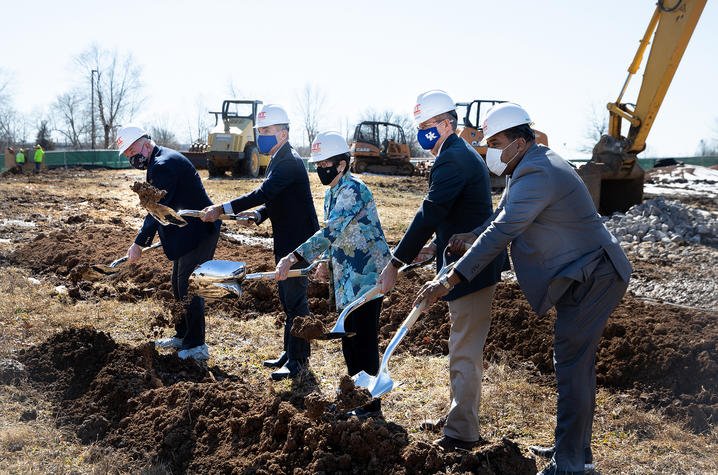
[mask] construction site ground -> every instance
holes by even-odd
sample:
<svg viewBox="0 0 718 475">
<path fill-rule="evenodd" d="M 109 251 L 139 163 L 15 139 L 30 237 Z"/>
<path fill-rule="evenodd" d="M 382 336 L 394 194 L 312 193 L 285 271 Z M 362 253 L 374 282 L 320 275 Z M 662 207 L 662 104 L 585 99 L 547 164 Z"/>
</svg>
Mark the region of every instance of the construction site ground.
<svg viewBox="0 0 718 475">
<path fill-rule="evenodd" d="M 347 382 L 339 341 L 312 341 L 311 370 L 295 381 L 269 382 L 269 370 L 260 363 L 280 352 L 283 317 L 274 281 L 244 282 L 244 295 L 207 303 L 207 341 L 212 353 L 207 364 L 179 360 L 171 351 L 157 351 L 150 341 L 171 334 L 178 307 L 173 304 L 170 282 L 171 264 L 159 249 L 147 252 L 139 264 L 121 266 L 116 274 L 104 275 L 92 267 L 123 257 L 145 215 L 129 185 L 144 178 L 140 171 L 51 170 L 38 176 L 3 176 L 0 184 L 0 473 L 459 473 L 512 474 L 533 473 L 545 463 L 530 456 L 527 446 L 552 443 L 555 417 L 555 394 L 551 347 L 554 312 L 542 318 L 532 312 L 510 272 L 505 273 L 494 300 L 492 325 L 485 351 L 485 377 L 480 415 L 482 436 L 489 442 L 470 452 L 444 453 L 430 444 L 438 435 L 417 430 L 422 419 L 443 416 L 449 407 L 447 344 L 449 326 L 446 304 L 436 304 L 416 323 L 389 363 L 392 377 L 404 383 L 383 398 L 383 419 L 344 419 L 343 412 L 368 400 L 368 394 Z M 718 319 L 718 245 L 709 236 L 698 243 L 683 243 L 680 247 L 626 246 L 634 271 L 632 286 L 606 327 L 597 358 L 598 391 L 593 440 L 594 456 L 599 473 L 715 473 L 718 465 Z M 389 243 L 396 244 L 412 218 L 427 188 L 426 177 L 363 177 L 374 195 Z M 214 258 L 246 262 L 248 272 L 273 270 L 270 225 L 248 228 L 227 221 Z M 381 316 L 380 344 L 383 349 L 408 313 L 419 286 L 434 275 L 434 268 L 425 267 L 402 276 L 396 289 L 386 297 Z M 222 202 L 257 187 L 261 180 L 210 180 L 201 172 L 212 201 Z M 328 327 L 338 315 L 329 305 L 327 285 L 312 282 L 309 289 L 311 311 Z M 685 206 L 718 213 L 718 198 L 677 192 L 667 197 Z M 321 213 L 324 189 L 312 175 L 312 190 L 317 209 Z"/>
</svg>

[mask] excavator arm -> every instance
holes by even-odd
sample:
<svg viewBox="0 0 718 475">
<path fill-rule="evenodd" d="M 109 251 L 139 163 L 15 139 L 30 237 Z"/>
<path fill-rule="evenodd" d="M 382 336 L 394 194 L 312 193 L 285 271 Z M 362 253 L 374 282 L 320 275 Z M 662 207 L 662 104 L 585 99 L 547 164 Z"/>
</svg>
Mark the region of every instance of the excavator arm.
<svg viewBox="0 0 718 475">
<path fill-rule="evenodd" d="M 690 39 L 704 8 L 707 0 L 658 0 L 656 8 L 628 70 L 628 74 L 617 100 L 606 105 L 609 111 L 608 133 L 594 146 L 592 159 L 578 170 L 584 180 L 600 212 L 604 214 L 627 210 L 630 206 L 642 202 L 644 173 L 637 161 L 637 154 L 645 150 L 647 137 Z M 633 76 L 638 72 L 649 44 L 651 45 L 641 85 L 635 105 L 623 102 L 623 97 Z M 624 136 L 622 129 L 624 119 L 629 123 L 628 133 Z"/>
</svg>

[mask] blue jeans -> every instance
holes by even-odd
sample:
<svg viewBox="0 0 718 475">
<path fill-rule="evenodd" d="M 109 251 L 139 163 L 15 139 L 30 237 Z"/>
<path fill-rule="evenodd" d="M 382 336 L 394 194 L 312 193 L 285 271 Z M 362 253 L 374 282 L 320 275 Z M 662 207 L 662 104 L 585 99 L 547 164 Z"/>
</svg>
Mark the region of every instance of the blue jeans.
<svg viewBox="0 0 718 475">
<path fill-rule="evenodd" d="M 216 232 L 199 242 L 196 248 L 174 261 L 172 273 L 172 288 L 175 299 L 181 301 L 188 295 L 189 277 L 197 266 L 213 258 L 220 232 Z M 175 322 L 176 336 L 183 339 L 183 349 L 196 347 L 205 344 L 205 326 L 204 299 L 196 294 L 191 299 L 185 310 L 184 316 Z"/>
</svg>

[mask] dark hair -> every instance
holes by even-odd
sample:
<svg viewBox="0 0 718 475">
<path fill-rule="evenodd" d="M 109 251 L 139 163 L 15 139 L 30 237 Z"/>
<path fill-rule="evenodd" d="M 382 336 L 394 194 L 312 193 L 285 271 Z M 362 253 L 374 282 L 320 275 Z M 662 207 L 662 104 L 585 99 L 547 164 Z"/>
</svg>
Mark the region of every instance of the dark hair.
<svg viewBox="0 0 718 475">
<path fill-rule="evenodd" d="M 350 164 L 351 156 L 349 152 L 337 155 L 330 157 L 329 161 L 330 160 L 331 160 L 333 164 L 337 164 L 342 161 L 346 161 L 346 165 L 345 174 L 349 169 Z"/>
<path fill-rule="evenodd" d="M 503 131 L 507 138 L 512 141 L 519 138 L 524 138 L 527 142 L 534 141 L 536 137 L 534 132 L 528 124 L 523 124 L 505 130 Z"/>
<path fill-rule="evenodd" d="M 440 114 L 435 117 L 437 121 L 449 120 L 451 128 L 454 132 L 457 128 L 458 118 L 457 112 L 455 110 L 451 110 Z"/>
</svg>

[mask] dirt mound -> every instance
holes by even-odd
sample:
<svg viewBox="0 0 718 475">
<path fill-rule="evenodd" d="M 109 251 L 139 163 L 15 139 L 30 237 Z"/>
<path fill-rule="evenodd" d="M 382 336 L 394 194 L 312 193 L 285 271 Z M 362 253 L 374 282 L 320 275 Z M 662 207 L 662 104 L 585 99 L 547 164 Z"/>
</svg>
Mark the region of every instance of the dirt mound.
<svg viewBox="0 0 718 475">
<path fill-rule="evenodd" d="M 173 300 L 170 279 L 172 266 L 160 249 L 146 252 L 139 263 L 130 265 L 122 264 L 116 268 L 117 272 L 107 275 L 94 271 L 93 266 L 107 264 L 124 255 L 135 236 L 135 230 L 111 225 L 81 221 L 80 223 L 48 234 L 39 233 L 32 242 L 22 246 L 8 256 L 10 262 L 30 269 L 36 273 L 66 283 L 71 298 L 78 300 L 90 300 L 102 298 L 115 298 L 121 301 L 135 302 L 150 297 L 166 300 Z M 244 293 L 241 298 L 229 297 L 207 303 L 209 311 L 219 310 L 241 319 L 251 319 L 262 313 L 281 311 L 276 283 L 270 280 L 258 280 L 241 283 Z M 239 244 L 227 239 L 220 239 L 214 259 L 244 261 L 250 272 L 274 271 L 274 258 L 271 250 L 261 246 Z M 314 313 L 325 314 L 331 311 L 325 300 L 328 293 L 328 285 L 312 282 L 309 287 L 310 307 Z"/>
<path fill-rule="evenodd" d="M 56 417 L 59 424 L 75 426 L 78 437 L 85 444 L 102 437 L 107 431 L 116 426 L 128 411 L 128 400 L 150 389 L 173 384 L 179 381 L 204 381 L 227 376 L 216 368 L 209 370 L 192 361 L 183 361 L 172 355 L 159 355 L 151 344 L 134 347 L 117 344 L 105 333 L 82 327 L 61 332 L 40 345 L 20 353 L 19 359 L 25 365 L 29 379 L 48 393 L 57 403 Z"/>
<path fill-rule="evenodd" d="M 296 317 L 293 321 L 291 332 L 292 336 L 308 340 L 317 339 L 324 335 L 327 331 L 323 322 L 315 316 L 311 316 L 300 317 Z"/>
<path fill-rule="evenodd" d="M 42 344 L 24 351 L 21 356 L 33 384 L 47 391 L 56 404 L 58 423 L 72 426 L 82 442 L 114 447 L 128 454 L 137 466 L 122 468 L 130 470 L 161 463 L 175 473 L 296 473 L 338 472 L 367 473 L 432 473 L 450 471 L 517 474 L 535 472 L 534 462 L 522 456 L 516 444 L 507 440 L 481 447 L 470 453 L 446 454 L 431 445 L 411 440 L 405 429 L 394 423 L 375 418 L 362 421 L 354 417 L 346 418 L 343 413 L 351 405 L 368 399 L 367 391 L 354 388 L 350 380 L 342 382 L 341 391 L 334 403 L 314 392 L 309 384 L 284 393 L 276 393 L 272 386 L 253 384 L 240 377 L 223 374 L 215 368 L 209 370 L 191 362 L 182 362 L 174 356 L 159 356 L 150 345 L 131 347 L 116 343 L 106 334 L 87 328 L 61 332 Z"/>
<path fill-rule="evenodd" d="M 694 431 L 703 432 L 718 419 L 718 322 L 714 313 L 672 305 L 647 303 L 628 295 L 612 314 L 600 343 L 597 360 L 597 381 L 604 387 L 633 391 L 648 407 L 665 409 L 668 414 L 687 421 Z M 497 287 L 492 309 L 493 319 L 485 350 L 485 358 L 497 359 L 505 355 L 512 361 L 527 361 L 533 363 L 542 374 L 553 375 L 552 351 L 555 310 L 542 318 L 534 313 L 516 282 L 502 282 Z M 397 350 L 423 354 L 448 354 L 448 338 L 450 326 L 446 303 L 440 302 L 431 307 L 415 325 Z M 382 314 L 381 343 L 383 348 L 411 309 L 414 297 L 425 277 L 400 279 L 396 289 L 387 297 Z"/>
</svg>

